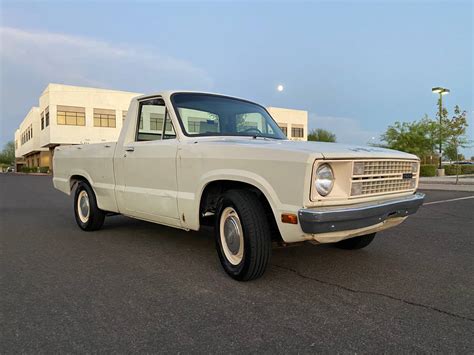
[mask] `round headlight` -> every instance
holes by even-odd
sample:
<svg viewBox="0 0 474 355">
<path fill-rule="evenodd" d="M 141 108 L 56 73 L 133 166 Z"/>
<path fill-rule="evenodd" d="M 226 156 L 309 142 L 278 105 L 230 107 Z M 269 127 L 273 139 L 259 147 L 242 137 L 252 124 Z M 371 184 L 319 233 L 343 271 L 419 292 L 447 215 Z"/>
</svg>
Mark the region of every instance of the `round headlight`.
<svg viewBox="0 0 474 355">
<path fill-rule="evenodd" d="M 331 191 L 333 187 L 334 183 L 334 177 L 333 172 L 329 164 L 322 164 L 316 169 L 315 187 L 320 196 L 324 196 L 328 195 Z"/>
</svg>

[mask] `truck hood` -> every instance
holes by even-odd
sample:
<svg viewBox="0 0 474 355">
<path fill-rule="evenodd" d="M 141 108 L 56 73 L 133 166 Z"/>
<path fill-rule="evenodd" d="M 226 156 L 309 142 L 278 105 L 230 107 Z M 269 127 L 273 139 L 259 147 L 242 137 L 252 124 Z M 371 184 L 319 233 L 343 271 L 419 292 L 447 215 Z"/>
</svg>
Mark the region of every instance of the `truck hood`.
<svg viewBox="0 0 474 355">
<path fill-rule="evenodd" d="M 303 153 L 319 155 L 326 159 L 340 159 L 345 158 L 349 159 L 362 158 L 377 158 L 400 159 L 419 159 L 414 155 L 399 151 L 377 147 L 357 145 L 350 145 L 337 143 L 317 142 L 302 141 L 280 140 L 246 137 L 201 137 L 193 141 L 204 144 L 208 143 L 211 144 L 240 145 L 248 148 L 251 147 L 257 149 L 261 148 L 290 151 L 294 151 Z"/>
</svg>

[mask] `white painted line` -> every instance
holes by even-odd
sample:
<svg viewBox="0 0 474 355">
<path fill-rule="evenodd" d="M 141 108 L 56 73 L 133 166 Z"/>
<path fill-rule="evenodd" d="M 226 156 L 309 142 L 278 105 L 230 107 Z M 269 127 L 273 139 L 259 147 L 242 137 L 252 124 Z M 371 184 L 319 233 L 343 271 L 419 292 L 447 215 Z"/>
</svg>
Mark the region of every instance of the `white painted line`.
<svg viewBox="0 0 474 355">
<path fill-rule="evenodd" d="M 474 196 L 469 196 L 465 197 L 457 198 L 452 199 L 436 201 L 428 202 L 423 204 L 423 206 L 434 204 L 444 203 L 449 202 L 463 200 L 470 199 L 474 199 Z"/>
</svg>

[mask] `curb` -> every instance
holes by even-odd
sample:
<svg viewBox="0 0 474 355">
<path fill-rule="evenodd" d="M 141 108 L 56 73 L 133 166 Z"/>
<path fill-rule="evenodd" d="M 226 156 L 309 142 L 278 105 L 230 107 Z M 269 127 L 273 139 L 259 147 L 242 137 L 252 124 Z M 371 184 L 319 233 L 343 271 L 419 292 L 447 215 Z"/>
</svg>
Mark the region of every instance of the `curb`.
<svg viewBox="0 0 474 355">
<path fill-rule="evenodd" d="M 474 186 L 474 180 L 473 182 L 469 182 L 463 181 L 460 179 L 457 185 L 455 182 L 456 181 L 420 181 L 419 184 L 440 185 L 444 185 L 463 186 Z"/>
<path fill-rule="evenodd" d="M 20 175 L 37 176 L 52 176 L 52 174 L 46 173 L 28 173 L 16 172 L 14 173 L 7 173 L 9 174 Z"/>
<path fill-rule="evenodd" d="M 427 183 L 423 183 L 419 182 L 418 189 L 423 190 L 435 190 L 452 191 L 473 192 L 474 192 L 474 185 L 467 185 L 443 183 L 435 183 L 431 184 Z"/>
</svg>

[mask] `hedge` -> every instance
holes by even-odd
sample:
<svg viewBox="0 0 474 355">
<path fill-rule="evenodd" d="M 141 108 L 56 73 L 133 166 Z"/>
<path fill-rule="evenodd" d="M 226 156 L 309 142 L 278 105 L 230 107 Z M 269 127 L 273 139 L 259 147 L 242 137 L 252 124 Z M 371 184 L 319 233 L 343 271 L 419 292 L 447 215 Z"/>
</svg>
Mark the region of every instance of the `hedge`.
<svg viewBox="0 0 474 355">
<path fill-rule="evenodd" d="M 446 176 L 447 175 L 456 175 L 457 171 L 460 175 L 473 174 L 474 174 L 474 165 L 466 165 L 468 164 L 459 165 L 451 164 L 453 165 L 448 165 L 444 166 Z"/>
<path fill-rule="evenodd" d="M 33 167 L 23 166 L 20 168 L 20 172 L 27 173 L 37 172 L 37 167 Z"/>
<path fill-rule="evenodd" d="M 425 177 L 432 177 L 436 175 L 436 171 L 437 167 L 436 165 L 428 164 L 424 165 L 420 165 L 420 176 Z"/>
<path fill-rule="evenodd" d="M 462 174 L 474 174 L 474 165 L 461 165 L 461 170 Z"/>
<path fill-rule="evenodd" d="M 20 172 L 25 173 L 48 173 L 49 171 L 49 167 L 31 167 L 23 166 L 20 168 Z"/>
</svg>

